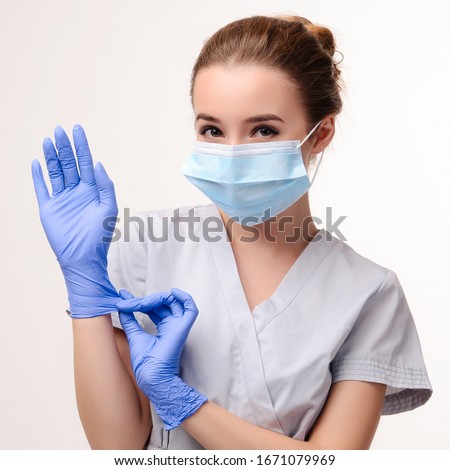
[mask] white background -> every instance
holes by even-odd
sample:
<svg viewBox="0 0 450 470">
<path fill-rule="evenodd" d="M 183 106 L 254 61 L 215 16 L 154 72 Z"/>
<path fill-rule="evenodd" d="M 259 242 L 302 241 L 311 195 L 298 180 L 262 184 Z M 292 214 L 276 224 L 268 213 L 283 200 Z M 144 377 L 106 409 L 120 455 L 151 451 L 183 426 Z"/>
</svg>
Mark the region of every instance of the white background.
<svg viewBox="0 0 450 470">
<path fill-rule="evenodd" d="M 74 389 L 71 322 L 64 312 L 67 300 L 63 278 L 40 224 L 30 173 L 31 158 L 43 159 L 41 146 L 44 136 L 53 137 L 53 128 L 60 123 L 69 133 L 77 121 L 85 127 L 95 159 L 103 163 L 114 181 L 120 206 L 136 211 L 208 202 L 206 198 L 178 172 L 195 138 L 188 92 L 191 69 L 205 39 L 229 21 L 256 14 L 295 13 L 329 27 L 336 35 L 338 49 L 343 53 L 344 109 L 338 120 L 337 133 L 326 153 L 310 195 L 313 215 L 324 217 L 326 207 L 332 207 L 335 217 L 348 216 L 340 227 L 350 246 L 363 255 L 397 273 L 414 316 L 434 393 L 427 405 L 407 413 L 382 417 L 372 449 L 449 449 L 450 387 L 449 371 L 450 317 L 449 182 L 450 170 L 448 145 L 449 127 L 450 38 L 446 2 L 434 1 L 281 0 L 173 1 L 169 2 L 68 0 L 14 1 L 0 0 L 0 103 L 1 279 L 2 299 L 0 337 L 1 382 L 0 395 L 0 449 L 85 449 L 89 448 L 77 413 Z"/>
</svg>

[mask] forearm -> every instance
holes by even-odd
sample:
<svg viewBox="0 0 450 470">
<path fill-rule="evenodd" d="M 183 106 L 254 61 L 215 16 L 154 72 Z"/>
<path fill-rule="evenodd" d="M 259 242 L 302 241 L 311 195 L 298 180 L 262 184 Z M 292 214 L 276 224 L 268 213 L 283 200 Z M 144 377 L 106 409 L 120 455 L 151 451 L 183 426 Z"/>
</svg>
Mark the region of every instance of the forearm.
<svg viewBox="0 0 450 470">
<path fill-rule="evenodd" d="M 281 449 L 288 450 L 303 449 L 308 450 L 320 448 L 308 442 L 295 439 L 286 436 L 254 425 L 234 415 L 211 401 L 207 401 L 192 415 L 183 422 L 181 426 L 196 440 L 206 449 L 222 450 L 223 449 L 245 450 L 254 449 Z"/>
<path fill-rule="evenodd" d="M 74 366 L 77 404 L 80 417 L 85 432 L 91 447 L 95 449 L 142 449 L 144 442 L 146 424 L 142 420 L 140 401 L 134 384 L 120 357 L 114 335 L 114 331 L 109 314 L 96 317 L 81 319 L 72 319 L 74 346 Z"/>
</svg>

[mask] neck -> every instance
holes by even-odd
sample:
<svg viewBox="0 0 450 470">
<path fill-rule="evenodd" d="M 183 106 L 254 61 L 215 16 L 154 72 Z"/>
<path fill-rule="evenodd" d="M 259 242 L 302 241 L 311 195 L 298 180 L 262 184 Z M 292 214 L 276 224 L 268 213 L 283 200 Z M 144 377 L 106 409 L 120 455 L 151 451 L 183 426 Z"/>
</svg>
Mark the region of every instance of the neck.
<svg viewBox="0 0 450 470">
<path fill-rule="evenodd" d="M 252 226 L 243 226 L 233 220 L 219 208 L 219 212 L 225 225 L 228 237 L 233 246 L 242 245 L 247 245 L 253 248 L 261 247 L 278 250 L 283 249 L 297 251 L 300 247 L 304 247 L 312 240 L 319 230 L 313 222 L 310 209 L 308 192 L 288 208 L 276 216 L 260 224 Z"/>
</svg>

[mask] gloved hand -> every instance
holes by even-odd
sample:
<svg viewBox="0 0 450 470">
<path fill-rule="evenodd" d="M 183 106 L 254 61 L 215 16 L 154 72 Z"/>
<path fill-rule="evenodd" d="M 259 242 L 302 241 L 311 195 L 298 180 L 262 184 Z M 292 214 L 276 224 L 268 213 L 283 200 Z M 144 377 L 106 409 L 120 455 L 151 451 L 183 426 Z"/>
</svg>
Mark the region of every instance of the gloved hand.
<svg viewBox="0 0 450 470">
<path fill-rule="evenodd" d="M 49 194 L 38 159 L 32 161 L 32 175 L 42 224 L 49 242 L 61 267 L 66 283 L 71 316 L 77 318 L 93 317 L 117 311 L 115 306 L 120 297 L 110 281 L 107 272 L 107 255 L 118 211 L 113 184 L 99 161 L 94 168 L 86 136 L 81 126 L 75 125 L 73 129 L 73 137 L 80 173 L 79 175 L 71 144 L 64 130 L 58 126 L 55 130 L 55 140 L 57 151 L 49 138 L 44 139 L 43 149 L 52 189 L 52 198 Z M 108 227 L 104 220 L 109 220 Z"/>
<path fill-rule="evenodd" d="M 121 323 L 128 340 L 132 366 L 138 385 L 149 399 L 163 422 L 166 430 L 170 430 L 180 425 L 183 421 L 194 413 L 208 398 L 189 386 L 178 377 L 180 357 L 190 330 L 198 314 L 198 310 L 191 296 L 187 293 L 179 289 L 174 288 L 169 292 L 159 292 L 143 298 L 134 297 L 124 289 L 119 292 L 123 300 L 116 303 Z M 148 314 L 157 327 L 157 336 L 145 332 L 140 326 L 132 313 L 136 311 Z"/>
</svg>

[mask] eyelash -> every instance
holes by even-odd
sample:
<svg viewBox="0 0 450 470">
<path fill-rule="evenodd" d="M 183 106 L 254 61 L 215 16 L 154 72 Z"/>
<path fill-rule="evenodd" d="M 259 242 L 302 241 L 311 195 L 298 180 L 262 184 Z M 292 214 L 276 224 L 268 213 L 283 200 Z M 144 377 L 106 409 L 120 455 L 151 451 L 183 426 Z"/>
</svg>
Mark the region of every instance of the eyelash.
<svg viewBox="0 0 450 470">
<path fill-rule="evenodd" d="M 256 132 L 261 129 L 266 129 L 270 130 L 271 134 L 272 135 L 276 135 L 280 132 L 268 126 L 260 126 L 255 129 L 254 129 L 253 133 Z M 220 132 L 221 132 L 217 127 L 211 126 L 206 126 L 200 130 L 199 133 L 201 135 L 205 135 L 208 130 L 216 129 L 217 130 Z M 269 137 L 267 136 L 262 136 L 265 137 Z"/>
</svg>

